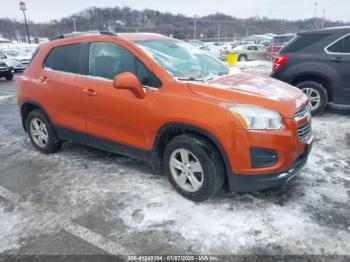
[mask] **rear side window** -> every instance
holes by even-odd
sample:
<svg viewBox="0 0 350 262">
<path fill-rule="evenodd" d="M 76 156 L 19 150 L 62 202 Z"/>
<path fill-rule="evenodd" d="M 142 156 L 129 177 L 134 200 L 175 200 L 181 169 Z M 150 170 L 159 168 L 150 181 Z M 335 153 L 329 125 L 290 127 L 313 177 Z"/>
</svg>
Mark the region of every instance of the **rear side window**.
<svg viewBox="0 0 350 262">
<path fill-rule="evenodd" d="M 55 48 L 54 64 L 54 70 L 73 73 L 79 73 L 79 60 L 81 44 L 73 44 L 71 45 L 61 46 Z"/>
<path fill-rule="evenodd" d="M 327 51 L 331 53 L 343 53 L 350 54 L 350 35 L 348 35 L 340 39 L 333 44 L 327 48 Z"/>
<path fill-rule="evenodd" d="M 102 42 L 91 43 L 90 49 L 89 68 L 89 75 L 96 76 L 108 79 L 113 79 L 117 75 L 127 72 L 134 73 L 138 78 L 142 85 L 159 88 L 161 84 L 160 80 L 140 61 L 133 54 L 123 47 L 115 44 Z"/>
<path fill-rule="evenodd" d="M 308 47 L 315 43 L 316 43 L 324 39 L 330 35 L 328 34 L 308 34 L 304 35 L 300 35 L 293 41 L 287 46 L 284 48 L 283 52 L 290 53 L 299 51 Z"/>
<path fill-rule="evenodd" d="M 69 45 L 61 46 L 57 47 L 52 50 L 47 57 L 44 63 L 44 67 L 59 71 L 79 74 L 79 64 L 81 45 L 79 44 L 71 44 L 73 45 Z"/>
</svg>

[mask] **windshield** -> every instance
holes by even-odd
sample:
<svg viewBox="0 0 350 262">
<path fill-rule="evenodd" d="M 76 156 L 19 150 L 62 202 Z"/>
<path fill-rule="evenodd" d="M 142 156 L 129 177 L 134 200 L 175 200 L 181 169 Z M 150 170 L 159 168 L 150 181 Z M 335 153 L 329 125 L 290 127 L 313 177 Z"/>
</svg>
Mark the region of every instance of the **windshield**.
<svg viewBox="0 0 350 262">
<path fill-rule="evenodd" d="M 185 80 L 200 81 L 209 80 L 217 76 L 225 75 L 229 73 L 229 68 L 215 58 L 209 55 L 205 52 L 182 41 L 170 39 L 171 40 L 161 40 L 139 41 L 135 42 L 143 49 L 157 62 L 166 70 L 179 80 Z"/>
</svg>

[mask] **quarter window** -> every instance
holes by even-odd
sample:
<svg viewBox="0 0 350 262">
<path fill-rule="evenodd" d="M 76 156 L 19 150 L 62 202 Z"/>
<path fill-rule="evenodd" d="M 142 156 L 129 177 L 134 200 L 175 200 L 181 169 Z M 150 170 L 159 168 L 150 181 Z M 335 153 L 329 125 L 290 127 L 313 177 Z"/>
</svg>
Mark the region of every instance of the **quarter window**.
<svg viewBox="0 0 350 262">
<path fill-rule="evenodd" d="M 108 79 L 113 79 L 117 75 L 127 72 L 134 73 L 138 78 L 140 82 L 144 85 L 158 88 L 161 87 L 161 82 L 150 70 L 145 67 L 143 63 L 138 60 L 133 54 L 126 49 L 118 45 L 110 43 L 98 42 L 96 43 L 92 43 L 90 48 L 89 69 L 89 75 L 96 76 Z"/>
<path fill-rule="evenodd" d="M 350 35 L 349 35 L 342 38 L 327 48 L 327 51 L 333 53 L 345 53 L 350 54 Z"/>
</svg>

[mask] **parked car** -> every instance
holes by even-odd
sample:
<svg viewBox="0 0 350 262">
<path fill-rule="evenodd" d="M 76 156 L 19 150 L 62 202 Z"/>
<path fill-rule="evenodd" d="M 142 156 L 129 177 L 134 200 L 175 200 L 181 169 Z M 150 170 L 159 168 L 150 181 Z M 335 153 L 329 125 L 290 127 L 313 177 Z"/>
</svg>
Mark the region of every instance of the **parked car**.
<svg viewBox="0 0 350 262">
<path fill-rule="evenodd" d="M 222 55 L 226 57 L 227 52 L 228 53 L 238 53 L 238 61 L 265 60 L 267 59 L 266 54 L 266 48 L 264 45 L 254 44 L 244 44 L 246 45 L 242 45 L 238 46 L 231 50 L 225 51 Z"/>
<path fill-rule="evenodd" d="M 226 180 L 230 190 L 248 192 L 279 186 L 295 177 L 307 161 L 313 138 L 310 121 L 309 102 L 306 95 L 298 89 L 269 77 L 240 74 L 230 75 L 228 67 L 212 56 L 182 41 L 156 34 L 136 33 L 91 33 L 84 35 L 65 35 L 41 46 L 23 75 L 18 78 L 18 99 L 23 125 L 35 148 L 45 154 L 54 153 L 61 147 L 62 141 L 69 140 L 151 162 L 153 170 L 163 171 L 177 191 L 185 197 L 194 201 L 206 200 L 220 190 Z"/>
<path fill-rule="evenodd" d="M 6 49 L 4 50 L 3 50 L 9 59 L 10 58 L 15 59 L 20 61 L 20 62 L 26 66 L 30 63 L 32 55 L 32 52 L 30 51 L 11 49 Z"/>
<path fill-rule="evenodd" d="M 2 61 L 0 61 L 0 78 L 6 78 L 6 80 L 13 80 L 14 75 L 14 71 L 13 71 L 12 67 L 9 66 L 6 62 Z"/>
<path fill-rule="evenodd" d="M 302 90 L 308 95 L 312 108 L 312 113 L 316 114 L 322 112 L 326 107 L 328 102 L 332 102 L 338 104 L 350 105 L 350 27 L 345 27 L 331 28 L 307 32 L 299 33 L 295 39 L 280 52 L 280 55 L 275 58 L 273 66 L 273 77 L 296 86 Z"/>
<path fill-rule="evenodd" d="M 19 72 L 25 70 L 26 67 L 18 60 L 9 58 L 7 56 L 4 52 L 0 50 L 0 61 L 7 63 L 10 67 L 12 67 L 15 72 Z"/>
<path fill-rule="evenodd" d="M 269 46 L 268 46 L 266 54 L 268 59 L 271 60 L 279 53 L 281 49 L 289 43 L 295 36 L 295 34 L 287 34 L 283 35 L 279 35 L 274 37 L 273 40 Z"/>
</svg>

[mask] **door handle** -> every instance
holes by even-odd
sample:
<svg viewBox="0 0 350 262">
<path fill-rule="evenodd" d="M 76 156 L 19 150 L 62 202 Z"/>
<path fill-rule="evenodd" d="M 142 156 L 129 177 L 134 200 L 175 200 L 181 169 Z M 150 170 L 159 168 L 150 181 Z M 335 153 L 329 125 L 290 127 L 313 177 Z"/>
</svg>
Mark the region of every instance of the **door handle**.
<svg viewBox="0 0 350 262">
<path fill-rule="evenodd" d="M 333 58 L 330 58 L 331 61 L 339 63 L 339 62 L 343 62 L 345 60 L 341 57 L 337 57 Z"/>
<path fill-rule="evenodd" d="M 49 79 L 45 76 L 41 76 L 39 79 L 39 81 L 43 83 L 47 83 Z"/>
<path fill-rule="evenodd" d="M 92 97 L 97 95 L 97 92 L 95 90 L 91 89 L 83 89 L 83 90 L 87 95 Z"/>
</svg>

